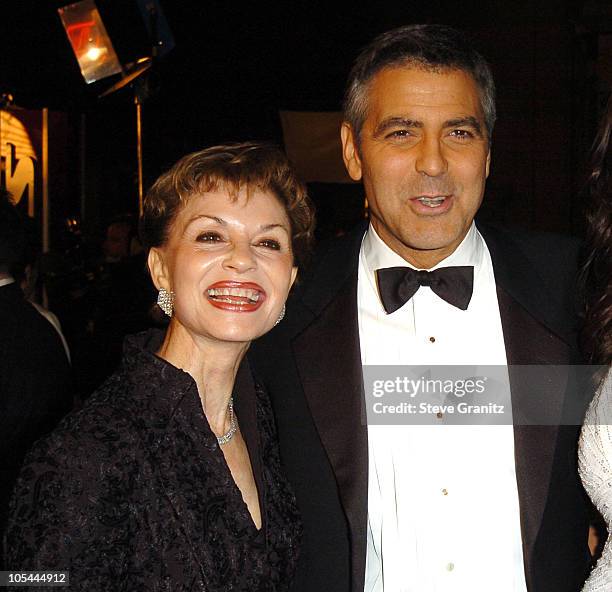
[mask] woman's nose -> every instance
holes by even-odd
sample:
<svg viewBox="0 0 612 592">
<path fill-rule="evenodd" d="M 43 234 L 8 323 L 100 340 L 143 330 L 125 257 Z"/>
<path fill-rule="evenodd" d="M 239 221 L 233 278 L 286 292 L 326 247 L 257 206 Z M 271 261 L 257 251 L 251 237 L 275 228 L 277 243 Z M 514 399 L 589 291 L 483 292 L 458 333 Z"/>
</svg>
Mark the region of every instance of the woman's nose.
<svg viewBox="0 0 612 592">
<path fill-rule="evenodd" d="M 224 268 L 234 270 L 240 273 L 255 269 L 257 265 L 255 257 L 251 247 L 249 244 L 239 243 L 235 243 L 228 254 L 223 263 Z"/>
</svg>

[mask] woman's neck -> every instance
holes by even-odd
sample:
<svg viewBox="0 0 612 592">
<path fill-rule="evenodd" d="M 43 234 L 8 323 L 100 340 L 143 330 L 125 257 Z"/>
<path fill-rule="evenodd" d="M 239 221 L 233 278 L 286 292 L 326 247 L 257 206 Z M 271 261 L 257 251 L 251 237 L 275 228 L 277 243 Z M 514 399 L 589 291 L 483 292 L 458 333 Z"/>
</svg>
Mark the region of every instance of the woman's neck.
<svg viewBox="0 0 612 592">
<path fill-rule="evenodd" d="M 190 374 L 196 383 L 204 412 L 214 433 L 219 436 L 227 432 L 230 426 L 228 406 L 239 366 L 251 342 L 224 342 L 191 335 L 184 327 L 171 322 L 162 345 L 157 353 L 163 359 Z"/>
</svg>

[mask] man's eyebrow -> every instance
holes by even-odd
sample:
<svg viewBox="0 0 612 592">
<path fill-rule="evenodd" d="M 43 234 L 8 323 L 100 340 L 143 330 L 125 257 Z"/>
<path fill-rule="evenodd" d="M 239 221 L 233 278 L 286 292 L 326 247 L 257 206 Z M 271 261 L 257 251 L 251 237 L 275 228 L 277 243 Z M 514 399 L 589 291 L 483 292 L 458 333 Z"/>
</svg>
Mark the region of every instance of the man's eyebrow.
<svg viewBox="0 0 612 592">
<path fill-rule="evenodd" d="M 413 128 L 422 128 L 423 124 L 422 122 L 407 118 L 401 117 L 389 117 L 379 122 L 374 131 L 374 135 L 375 137 L 380 135 L 390 128 L 394 127 Z"/>
<path fill-rule="evenodd" d="M 466 116 L 449 120 L 444 123 L 444 128 L 454 128 L 467 126 L 472 128 L 479 136 L 483 136 L 481 123 L 473 116 Z"/>
</svg>

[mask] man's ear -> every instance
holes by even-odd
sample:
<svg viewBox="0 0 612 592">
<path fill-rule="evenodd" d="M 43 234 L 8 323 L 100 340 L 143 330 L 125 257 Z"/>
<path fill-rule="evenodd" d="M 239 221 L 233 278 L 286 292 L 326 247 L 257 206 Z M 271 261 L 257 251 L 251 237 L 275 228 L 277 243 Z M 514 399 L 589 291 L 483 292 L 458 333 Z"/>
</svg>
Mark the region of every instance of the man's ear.
<svg viewBox="0 0 612 592">
<path fill-rule="evenodd" d="M 358 148 L 358 143 L 353 130 L 349 123 L 343 122 L 341 129 L 341 137 L 343 158 L 345 166 L 351 178 L 355 181 L 361 180 L 362 174 L 362 168 Z"/>
<path fill-rule="evenodd" d="M 154 284 L 157 289 L 165 288 L 166 290 L 171 291 L 171 284 L 165 259 L 165 254 L 163 250 L 155 247 L 150 249 L 147 262 L 151 277 Z"/>
<path fill-rule="evenodd" d="M 486 178 L 488 178 L 490 172 L 491 154 L 491 150 L 489 147 L 489 149 L 486 160 Z"/>
</svg>

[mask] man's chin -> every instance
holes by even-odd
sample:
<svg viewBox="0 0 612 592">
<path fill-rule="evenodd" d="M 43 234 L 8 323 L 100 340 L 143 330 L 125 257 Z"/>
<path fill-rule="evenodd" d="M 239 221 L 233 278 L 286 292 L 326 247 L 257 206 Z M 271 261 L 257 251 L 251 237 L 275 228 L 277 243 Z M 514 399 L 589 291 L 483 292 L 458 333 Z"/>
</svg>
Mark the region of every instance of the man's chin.
<svg viewBox="0 0 612 592">
<path fill-rule="evenodd" d="M 465 233 L 454 233 L 451 235 L 437 235 L 421 236 L 415 237 L 414 235 L 404 237 L 402 244 L 407 248 L 416 252 L 421 252 L 425 254 L 429 252 L 446 251 L 452 253 L 465 237 Z"/>
<path fill-rule="evenodd" d="M 414 236 L 402 237 L 402 241 L 394 240 L 390 243 L 385 240 L 386 244 L 399 255 L 414 266 L 422 268 L 430 268 L 453 253 L 462 241 L 466 233 L 461 233 L 450 236 L 427 236 L 419 237 L 416 241 Z"/>
</svg>

